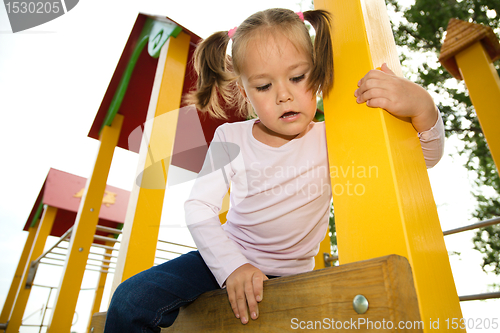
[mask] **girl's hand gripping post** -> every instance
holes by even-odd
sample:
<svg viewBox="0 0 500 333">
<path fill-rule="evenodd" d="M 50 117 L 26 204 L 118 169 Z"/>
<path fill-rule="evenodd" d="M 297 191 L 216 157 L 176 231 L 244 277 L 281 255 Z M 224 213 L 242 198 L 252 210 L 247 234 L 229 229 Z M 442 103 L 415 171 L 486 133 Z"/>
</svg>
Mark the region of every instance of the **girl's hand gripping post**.
<svg viewBox="0 0 500 333">
<path fill-rule="evenodd" d="M 419 132 L 425 131 L 431 128 L 436 122 L 438 118 L 438 111 L 432 98 L 428 92 L 420 86 L 404 78 L 399 77 L 394 74 L 384 62 L 379 70 L 370 70 L 358 83 L 359 88 L 355 90 L 355 95 L 357 103 L 366 103 L 367 106 L 375 108 L 381 108 L 396 116 L 405 117 L 410 117 L 414 128 Z"/>
<path fill-rule="evenodd" d="M 249 320 L 248 312 L 250 312 L 250 317 L 255 320 L 259 317 L 258 304 L 263 298 L 263 281 L 268 279 L 266 275 L 262 273 L 259 269 L 249 264 L 244 264 L 235 270 L 226 280 L 226 286 L 229 300 L 235 316 L 241 320 L 242 324 L 247 324 Z"/>
</svg>

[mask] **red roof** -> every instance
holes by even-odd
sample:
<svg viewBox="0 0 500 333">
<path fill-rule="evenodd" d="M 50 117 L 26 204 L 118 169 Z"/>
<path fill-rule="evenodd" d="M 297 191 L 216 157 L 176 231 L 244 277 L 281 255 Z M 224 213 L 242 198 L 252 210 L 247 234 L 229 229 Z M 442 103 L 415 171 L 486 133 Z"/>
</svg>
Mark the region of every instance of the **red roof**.
<svg viewBox="0 0 500 333">
<path fill-rule="evenodd" d="M 141 54 L 138 60 L 125 95 L 118 113 L 124 116 L 124 121 L 118 143 L 118 147 L 137 152 L 141 142 L 132 142 L 129 147 L 129 135 L 135 129 L 145 123 L 158 60 L 149 56 L 146 46 Z M 93 138 L 98 139 L 100 129 L 116 90 L 140 35 L 147 18 L 158 20 L 167 20 L 176 23 L 169 18 L 139 14 L 114 73 L 88 135 Z M 199 134 L 194 134 L 194 128 L 199 131 L 199 126 L 193 124 L 193 115 L 180 112 L 172 162 L 172 164 L 191 171 L 200 172 L 206 149 L 187 151 L 186 144 L 191 148 L 190 142 L 195 137 L 199 138 Z M 184 80 L 183 93 L 184 95 L 195 87 L 197 77 L 191 60 L 195 49 L 201 38 L 187 29 L 181 26 L 184 32 L 191 36 L 191 43 L 188 55 L 189 59 Z M 205 141 L 205 145 L 211 141 L 216 128 L 223 123 L 244 120 L 233 115 L 227 121 L 211 118 L 198 111 L 198 119 L 197 123 L 201 123 L 201 127 Z M 196 143 L 197 147 L 201 145 Z"/>
<path fill-rule="evenodd" d="M 74 224 L 81 200 L 81 196 L 85 187 L 87 179 L 75 175 L 51 168 L 44 183 L 30 214 L 23 230 L 27 230 L 32 223 L 38 208 L 41 204 L 49 205 L 58 209 L 52 230 L 50 234 L 52 236 L 60 237 Z M 115 228 L 120 224 L 124 223 L 130 192 L 125 190 L 110 186 L 106 186 L 105 192 L 99 214 L 99 225 Z"/>
</svg>

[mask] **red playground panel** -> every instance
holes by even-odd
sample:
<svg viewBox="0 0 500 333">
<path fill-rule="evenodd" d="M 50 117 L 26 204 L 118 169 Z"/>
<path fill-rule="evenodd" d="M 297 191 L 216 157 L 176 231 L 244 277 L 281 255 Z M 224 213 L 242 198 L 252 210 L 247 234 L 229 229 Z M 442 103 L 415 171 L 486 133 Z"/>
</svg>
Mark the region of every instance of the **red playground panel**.
<svg viewBox="0 0 500 333">
<path fill-rule="evenodd" d="M 60 237 L 74 224 L 86 184 L 87 179 L 75 175 L 51 168 L 48 174 L 23 230 L 27 230 L 32 223 L 38 209 L 41 204 L 58 208 L 57 213 L 50 236 Z M 106 186 L 105 192 L 99 214 L 98 225 L 115 228 L 124 223 L 130 192 L 125 190 L 110 186 Z M 103 236 L 108 234 L 102 232 L 95 233 Z"/>
</svg>

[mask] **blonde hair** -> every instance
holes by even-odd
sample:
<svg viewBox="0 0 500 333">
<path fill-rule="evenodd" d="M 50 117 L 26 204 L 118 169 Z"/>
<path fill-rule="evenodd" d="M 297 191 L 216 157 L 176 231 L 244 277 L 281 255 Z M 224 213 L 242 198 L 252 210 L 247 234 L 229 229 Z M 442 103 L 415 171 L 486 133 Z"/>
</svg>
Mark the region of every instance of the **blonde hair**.
<svg viewBox="0 0 500 333">
<path fill-rule="evenodd" d="M 308 82 L 308 86 L 313 92 L 320 92 L 326 97 L 333 86 L 333 52 L 330 31 L 330 14 L 323 10 L 311 10 L 303 13 L 304 19 L 312 25 L 316 32 L 316 36 L 313 45 L 306 26 L 299 16 L 291 10 L 276 8 L 255 13 L 246 19 L 237 29 L 232 38 L 232 57 L 227 55 L 226 52 L 230 39 L 227 31 L 221 31 L 213 34 L 198 45 L 194 54 L 194 67 L 198 75 L 196 90 L 190 93 L 186 99 L 188 103 L 195 104 L 200 111 L 208 112 L 212 117 L 227 119 L 227 114 L 221 105 L 237 108 L 237 114 L 247 118 L 253 115 L 252 107 L 239 92 L 236 83 L 241 72 L 241 65 L 248 43 L 257 31 L 271 34 L 279 31 L 294 44 L 296 48 L 310 54 L 313 66 Z"/>
</svg>

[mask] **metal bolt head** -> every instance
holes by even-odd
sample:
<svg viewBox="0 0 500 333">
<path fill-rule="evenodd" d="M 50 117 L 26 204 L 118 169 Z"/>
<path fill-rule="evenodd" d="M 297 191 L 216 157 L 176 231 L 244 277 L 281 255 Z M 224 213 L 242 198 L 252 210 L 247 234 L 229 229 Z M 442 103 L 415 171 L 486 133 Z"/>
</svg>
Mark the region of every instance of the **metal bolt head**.
<svg viewBox="0 0 500 333">
<path fill-rule="evenodd" d="M 90 208 L 90 211 L 93 212 L 95 210 L 92 208 Z"/>
<path fill-rule="evenodd" d="M 353 307 L 355 311 L 359 314 L 363 314 L 367 311 L 369 306 L 368 301 L 363 295 L 356 295 L 353 300 Z"/>
<path fill-rule="evenodd" d="M 80 252 L 84 251 L 83 250 L 83 248 L 81 247 L 77 250 Z"/>
</svg>

